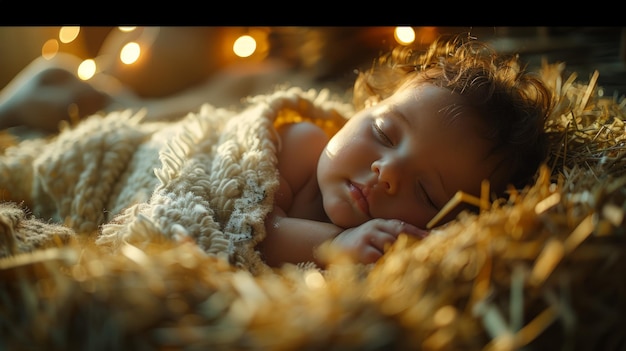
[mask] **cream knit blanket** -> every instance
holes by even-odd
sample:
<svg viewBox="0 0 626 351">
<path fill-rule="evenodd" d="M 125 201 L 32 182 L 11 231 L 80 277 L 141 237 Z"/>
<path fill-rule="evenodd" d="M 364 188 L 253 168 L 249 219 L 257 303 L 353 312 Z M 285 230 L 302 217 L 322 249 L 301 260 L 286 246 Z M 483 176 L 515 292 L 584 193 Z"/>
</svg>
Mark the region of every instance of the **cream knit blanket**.
<svg viewBox="0 0 626 351">
<path fill-rule="evenodd" d="M 88 118 L 73 128 L 66 128 L 56 138 L 24 141 L 0 154 L 0 194 L 4 202 L 0 208 L 0 223 L 3 247 L 0 253 L 4 255 L 33 250 L 53 241 L 53 236 L 65 238 L 69 236 L 93 237 L 98 244 L 116 249 L 124 242 L 139 246 L 158 240 L 193 240 L 207 254 L 223 257 L 235 265 L 257 272 L 267 268 L 253 248 L 265 236 L 264 219 L 272 208 L 274 193 L 278 186 L 276 153 L 281 146 L 275 130 L 276 123 L 307 119 L 319 124 L 331 133 L 352 113 L 351 106 L 330 97 L 329 92 L 292 88 L 250 98 L 245 109 L 235 111 L 205 105 L 196 113 L 190 113 L 180 120 L 167 122 L 142 122 L 142 115 L 126 111 Z"/>
</svg>

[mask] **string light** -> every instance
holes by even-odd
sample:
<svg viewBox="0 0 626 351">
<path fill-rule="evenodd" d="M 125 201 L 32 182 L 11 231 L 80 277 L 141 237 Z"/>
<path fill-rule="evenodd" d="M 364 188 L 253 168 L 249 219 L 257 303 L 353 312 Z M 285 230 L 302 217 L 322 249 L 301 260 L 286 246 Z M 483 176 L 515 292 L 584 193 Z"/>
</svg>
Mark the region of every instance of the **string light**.
<svg viewBox="0 0 626 351">
<path fill-rule="evenodd" d="M 78 36 L 80 32 L 80 27 L 74 26 L 65 26 L 60 28 L 59 33 L 59 39 L 62 43 L 67 44 L 73 42 Z"/>
<path fill-rule="evenodd" d="M 232 49 L 234 54 L 238 57 L 256 61 L 260 61 L 266 58 L 269 54 L 269 50 L 270 46 L 269 41 L 269 36 L 271 29 L 268 27 L 251 27 L 247 29 L 247 33 L 238 37 L 234 42 Z"/>
<path fill-rule="evenodd" d="M 256 48 L 256 42 L 254 38 L 249 35 L 242 35 L 234 42 L 233 47 L 233 52 L 238 56 L 243 58 L 251 56 L 255 52 Z"/>
<path fill-rule="evenodd" d="M 79 66 L 77 74 L 80 79 L 88 80 L 101 70 L 100 67 L 105 67 L 115 59 L 119 59 L 123 64 L 128 65 L 136 64 L 142 54 L 155 40 L 159 32 L 160 27 L 147 27 L 121 26 L 116 29 L 124 33 L 136 32 L 138 34 L 130 34 L 128 39 L 132 40 L 122 46 L 118 55 L 96 57 L 84 60 Z M 268 27 L 250 27 L 245 35 L 241 35 L 233 41 L 232 51 L 237 57 L 246 59 L 263 60 L 269 53 L 270 46 L 269 41 L 269 35 L 272 30 Z M 58 38 L 50 39 L 43 44 L 41 54 L 44 58 L 50 60 L 62 49 L 62 45 L 67 45 L 75 41 L 81 33 L 81 26 L 64 26 L 59 29 Z M 393 29 L 393 37 L 398 44 L 409 45 L 416 41 L 417 34 L 413 27 L 406 26 L 398 26 Z M 421 32 L 422 28 L 418 27 L 420 39 L 425 34 Z"/>
<path fill-rule="evenodd" d="M 77 74 L 79 78 L 83 80 L 87 80 L 91 78 L 95 75 L 96 71 L 97 68 L 96 63 L 93 59 L 87 59 L 82 62 L 79 66 L 77 70 Z"/>
<path fill-rule="evenodd" d="M 43 44 L 42 48 L 42 52 L 41 54 L 44 59 L 49 60 L 51 59 L 58 53 L 59 49 L 59 44 L 57 40 L 55 39 L 49 39 Z"/>
<path fill-rule="evenodd" d="M 134 31 L 137 27 L 133 26 L 119 26 L 118 29 L 123 32 L 130 32 Z"/>
<path fill-rule="evenodd" d="M 394 37 L 397 42 L 402 45 L 407 45 L 412 44 L 415 40 L 416 37 L 415 32 L 412 27 L 408 27 L 400 26 L 395 28 L 394 33 Z"/>
<path fill-rule="evenodd" d="M 125 44 L 121 50 L 119 56 L 121 61 L 125 64 L 129 65 L 137 61 L 141 53 L 141 49 L 140 45 L 136 42 L 130 42 Z"/>
</svg>

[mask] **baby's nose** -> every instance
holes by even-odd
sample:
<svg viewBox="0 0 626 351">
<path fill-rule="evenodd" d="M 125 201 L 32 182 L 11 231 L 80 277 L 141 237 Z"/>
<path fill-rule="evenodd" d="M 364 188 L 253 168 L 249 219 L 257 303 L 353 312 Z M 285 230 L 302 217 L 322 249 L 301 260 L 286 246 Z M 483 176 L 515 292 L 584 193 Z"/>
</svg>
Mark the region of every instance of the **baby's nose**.
<svg viewBox="0 0 626 351">
<path fill-rule="evenodd" d="M 378 181 L 378 185 L 383 187 L 383 188 L 388 194 L 392 195 L 396 193 L 398 189 L 399 181 L 400 170 L 398 166 L 393 162 L 376 161 L 372 165 L 372 171 L 376 173 Z"/>
</svg>

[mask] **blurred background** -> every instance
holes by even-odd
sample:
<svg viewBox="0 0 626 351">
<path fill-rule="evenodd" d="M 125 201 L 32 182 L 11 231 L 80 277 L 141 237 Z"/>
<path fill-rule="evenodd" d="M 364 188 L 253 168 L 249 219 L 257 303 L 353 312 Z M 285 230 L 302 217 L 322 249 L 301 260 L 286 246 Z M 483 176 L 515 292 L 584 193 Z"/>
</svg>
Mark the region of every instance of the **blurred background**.
<svg viewBox="0 0 626 351">
<path fill-rule="evenodd" d="M 174 94 L 197 85 L 224 70 L 276 70 L 302 73 L 314 84 L 322 86 L 329 83 L 339 90 L 349 89 L 355 77 L 355 70 L 368 66 L 377 55 L 397 45 L 410 45 L 425 47 L 439 36 L 466 33 L 492 43 L 495 48 L 504 52 L 519 53 L 531 67 L 539 67 L 543 58 L 549 62 L 566 62 L 567 71 L 577 72 L 580 80 L 587 80 L 595 69 L 600 71 L 599 85 L 605 89 L 607 94 L 626 94 L 626 27 L 289 27 L 88 27 L 0 27 L 0 87 L 4 87 L 26 66 L 39 56 L 49 60 L 59 53 L 69 53 L 78 57 L 82 62 L 77 71 L 79 78 L 86 80 L 102 72 L 112 75 L 135 91 L 139 96 L 153 98 Z"/>
</svg>

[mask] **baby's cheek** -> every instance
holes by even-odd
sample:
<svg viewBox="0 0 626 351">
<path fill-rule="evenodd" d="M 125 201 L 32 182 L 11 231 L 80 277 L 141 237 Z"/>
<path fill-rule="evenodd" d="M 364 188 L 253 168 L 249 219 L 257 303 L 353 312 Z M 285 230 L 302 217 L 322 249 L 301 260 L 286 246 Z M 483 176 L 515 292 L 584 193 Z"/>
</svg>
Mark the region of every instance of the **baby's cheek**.
<svg viewBox="0 0 626 351">
<path fill-rule="evenodd" d="M 334 137 L 330 139 L 322 153 L 323 153 L 323 155 L 329 159 L 332 159 L 337 156 L 337 155 L 341 149 L 342 145 L 341 139 L 339 135 L 335 135 Z"/>
<path fill-rule="evenodd" d="M 330 158 L 333 158 L 347 151 L 353 150 L 356 146 L 362 142 L 363 138 L 363 133 L 361 125 L 355 120 L 351 119 L 329 140 L 326 146 L 325 151 Z"/>
</svg>

